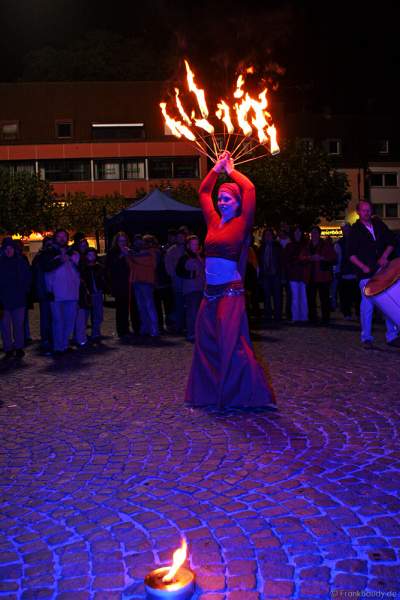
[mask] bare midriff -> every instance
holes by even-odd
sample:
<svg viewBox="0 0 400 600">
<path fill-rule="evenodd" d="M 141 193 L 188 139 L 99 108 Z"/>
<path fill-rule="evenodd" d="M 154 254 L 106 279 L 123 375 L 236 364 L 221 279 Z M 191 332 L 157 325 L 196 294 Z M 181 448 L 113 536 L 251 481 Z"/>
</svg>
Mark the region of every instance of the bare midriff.
<svg viewBox="0 0 400 600">
<path fill-rule="evenodd" d="M 218 257 L 206 257 L 205 264 L 206 284 L 215 285 L 223 284 L 242 279 L 238 270 L 238 263 L 232 260 Z"/>
</svg>

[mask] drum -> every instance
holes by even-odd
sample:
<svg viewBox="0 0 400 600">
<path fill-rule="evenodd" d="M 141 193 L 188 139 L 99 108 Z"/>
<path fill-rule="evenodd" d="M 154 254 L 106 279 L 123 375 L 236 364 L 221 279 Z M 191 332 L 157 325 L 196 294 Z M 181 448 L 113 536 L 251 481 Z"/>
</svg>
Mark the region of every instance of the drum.
<svg viewBox="0 0 400 600">
<path fill-rule="evenodd" d="M 376 307 L 378 308 L 400 328 L 400 258 L 396 258 L 385 267 L 378 271 L 368 282 L 364 288 L 363 292 L 366 297 L 371 299 Z"/>
</svg>

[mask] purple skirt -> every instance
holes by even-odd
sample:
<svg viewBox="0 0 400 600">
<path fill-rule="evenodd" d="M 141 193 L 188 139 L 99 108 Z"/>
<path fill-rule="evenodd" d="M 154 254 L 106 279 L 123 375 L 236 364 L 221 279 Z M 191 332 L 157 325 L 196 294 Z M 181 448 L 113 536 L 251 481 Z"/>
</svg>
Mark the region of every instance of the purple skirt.
<svg viewBox="0 0 400 600">
<path fill-rule="evenodd" d="M 245 307 L 245 297 L 241 281 L 215 286 L 208 285 L 197 316 L 195 342 L 192 364 L 186 391 L 185 402 L 193 406 L 215 405 L 219 408 L 228 407 L 259 407 L 275 405 L 274 395 L 263 370 L 255 357 L 249 334 L 248 322 Z"/>
</svg>

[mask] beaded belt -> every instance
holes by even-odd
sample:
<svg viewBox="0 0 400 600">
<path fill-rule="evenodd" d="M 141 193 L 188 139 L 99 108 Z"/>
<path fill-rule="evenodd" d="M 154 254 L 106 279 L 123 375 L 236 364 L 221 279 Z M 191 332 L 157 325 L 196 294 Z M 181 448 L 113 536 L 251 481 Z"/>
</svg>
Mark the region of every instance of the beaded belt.
<svg viewBox="0 0 400 600">
<path fill-rule="evenodd" d="M 205 298 L 210 301 L 213 301 L 226 296 L 238 296 L 242 295 L 246 292 L 243 287 L 242 281 L 235 281 L 224 284 L 216 285 L 207 285 L 203 293 Z"/>
</svg>

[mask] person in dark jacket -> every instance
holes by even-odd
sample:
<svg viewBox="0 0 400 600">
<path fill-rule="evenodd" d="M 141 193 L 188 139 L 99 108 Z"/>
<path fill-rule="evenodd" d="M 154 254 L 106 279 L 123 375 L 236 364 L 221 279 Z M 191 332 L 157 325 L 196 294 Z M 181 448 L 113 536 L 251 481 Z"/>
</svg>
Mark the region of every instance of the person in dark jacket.
<svg viewBox="0 0 400 600">
<path fill-rule="evenodd" d="M 264 291 L 264 315 L 266 320 L 271 320 L 273 315 L 275 322 L 280 322 L 282 318 L 282 264 L 283 266 L 282 256 L 283 250 L 272 229 L 268 228 L 263 232 L 262 242 L 259 251 L 259 277 L 261 285 Z M 271 296 L 273 300 L 273 311 L 272 313 Z"/>
<path fill-rule="evenodd" d="M 91 342 L 99 342 L 101 338 L 101 325 L 103 321 L 103 296 L 106 285 L 106 280 L 105 267 L 98 261 L 96 248 L 92 247 L 88 247 L 85 258 L 81 267 L 81 279 L 86 291 L 90 298 L 89 305 L 85 310 L 85 329 L 90 315 L 91 321 Z"/>
<path fill-rule="evenodd" d="M 394 235 L 378 217 L 372 215 L 372 206 L 370 202 L 363 200 L 358 203 L 357 208 L 359 219 L 353 224 L 349 242 L 349 251 L 350 261 L 354 265 L 359 281 L 361 291 L 378 269 L 384 267 L 388 264 L 390 256 L 394 249 L 395 243 Z M 373 346 L 372 323 L 374 308 L 372 300 L 361 293 L 360 315 L 361 327 L 361 342 L 367 350 Z M 400 340 L 397 327 L 391 320 L 386 318 L 386 340 L 389 345 L 400 346 Z"/>
<path fill-rule="evenodd" d="M 16 358 L 22 358 L 24 355 L 24 326 L 25 312 L 27 304 L 27 295 L 30 288 L 32 279 L 30 266 L 27 262 L 18 252 L 17 245 L 11 237 L 5 237 L 2 242 L 2 254 L 0 258 L 0 304 L 2 307 L 2 315 L 0 323 L 3 342 L 3 347 L 6 359 L 12 358 L 15 350 Z"/>
<path fill-rule="evenodd" d="M 300 259 L 306 262 L 310 267 L 310 277 L 307 289 L 307 294 L 309 314 L 309 320 L 312 322 L 318 322 L 317 309 L 317 293 L 319 296 L 322 317 L 321 321 L 323 325 L 329 324 L 330 316 L 330 287 L 333 277 L 332 269 L 337 260 L 337 256 L 332 243 L 321 238 L 321 230 L 317 225 L 311 229 L 311 240 L 300 254 Z"/>
<path fill-rule="evenodd" d="M 120 231 L 114 236 L 111 247 L 106 258 L 106 271 L 111 291 L 111 295 L 115 297 L 116 317 L 116 329 L 118 337 L 125 338 L 130 335 L 129 322 L 130 317 L 135 334 L 140 334 L 140 322 L 138 316 L 137 307 L 135 311 L 134 293 L 132 289 L 130 277 L 131 273 L 127 258 L 130 252 L 129 243 L 129 238 L 125 232 Z"/>
<path fill-rule="evenodd" d="M 33 285 L 34 293 L 34 298 L 39 304 L 41 349 L 44 354 L 50 354 L 52 350 L 52 333 L 51 304 L 46 283 L 45 270 L 44 266 L 47 259 L 47 254 L 52 247 L 53 243 L 53 238 L 48 236 L 43 239 L 41 250 L 35 256 L 32 262 Z"/>
<path fill-rule="evenodd" d="M 183 284 L 182 289 L 185 303 L 186 325 L 186 339 L 191 342 L 195 342 L 195 324 L 197 315 L 203 296 L 205 281 L 205 273 L 204 260 L 201 256 L 201 249 L 199 239 L 196 235 L 189 235 L 185 242 L 185 252 L 178 261 L 176 269 L 177 276 L 183 278 Z"/>
</svg>

